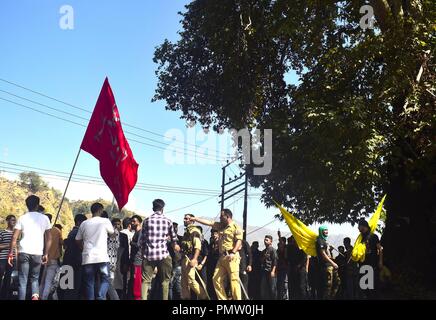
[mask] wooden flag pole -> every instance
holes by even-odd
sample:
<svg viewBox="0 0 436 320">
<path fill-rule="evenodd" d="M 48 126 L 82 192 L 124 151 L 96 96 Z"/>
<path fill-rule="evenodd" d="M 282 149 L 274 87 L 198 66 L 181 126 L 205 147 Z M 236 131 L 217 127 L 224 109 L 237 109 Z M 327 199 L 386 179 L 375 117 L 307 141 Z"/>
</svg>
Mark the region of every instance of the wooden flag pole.
<svg viewBox="0 0 436 320">
<path fill-rule="evenodd" d="M 65 197 L 66 193 L 70 183 L 72 176 L 78 160 L 81 150 L 81 148 L 79 148 L 79 150 L 75 159 L 75 161 L 69 177 L 66 187 L 61 200 L 56 216 L 55 220 L 53 224 L 54 225 L 55 225 L 59 216 Z"/>
</svg>

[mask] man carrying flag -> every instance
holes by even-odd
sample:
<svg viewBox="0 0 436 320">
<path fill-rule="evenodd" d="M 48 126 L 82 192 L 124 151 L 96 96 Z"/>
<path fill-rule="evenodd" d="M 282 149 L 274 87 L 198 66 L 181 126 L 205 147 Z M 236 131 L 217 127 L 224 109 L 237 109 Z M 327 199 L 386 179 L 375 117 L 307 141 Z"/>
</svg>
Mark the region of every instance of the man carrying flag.
<svg viewBox="0 0 436 320">
<path fill-rule="evenodd" d="M 321 299 L 334 299 L 339 287 L 339 279 L 337 271 L 338 265 L 334 262 L 330 251 L 330 247 L 327 242 L 328 234 L 328 228 L 325 226 L 319 226 L 319 235 L 316 241 L 316 246 L 318 261 L 319 270 L 320 290 L 320 295 Z"/>
<path fill-rule="evenodd" d="M 118 110 L 113 93 L 107 78 L 106 77 L 80 148 L 89 153 L 100 161 L 100 172 L 102 177 L 112 192 L 117 202 L 120 211 L 128 201 L 129 194 L 134 187 L 137 181 L 137 175 L 138 165 L 133 156 L 132 152 L 123 132 Z"/>
<path fill-rule="evenodd" d="M 364 291 L 365 296 L 370 299 L 378 299 L 378 292 L 380 275 L 380 271 L 383 267 L 383 249 L 380 243 L 379 237 L 374 233 L 372 233 L 369 224 L 365 219 L 361 219 L 358 224 L 358 228 L 360 233 L 362 237 L 362 243 L 366 246 L 364 262 L 359 265 L 368 265 L 372 267 L 373 271 L 374 280 L 374 284 L 373 289 L 368 289 Z"/>
</svg>

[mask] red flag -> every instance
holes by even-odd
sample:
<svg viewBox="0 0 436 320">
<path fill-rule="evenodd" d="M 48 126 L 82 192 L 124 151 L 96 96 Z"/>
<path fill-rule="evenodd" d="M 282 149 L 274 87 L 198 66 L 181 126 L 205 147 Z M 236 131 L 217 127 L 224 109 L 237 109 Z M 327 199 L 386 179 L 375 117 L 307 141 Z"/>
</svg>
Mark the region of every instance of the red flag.
<svg viewBox="0 0 436 320">
<path fill-rule="evenodd" d="M 118 204 L 119 210 L 123 208 L 128 201 L 129 194 L 134 187 L 137 181 L 137 175 L 138 165 L 134 158 L 131 150 L 123 132 L 117 107 L 113 93 L 107 78 L 106 78 L 102 88 L 80 148 L 92 155 L 100 162 L 100 172 L 102 177 L 112 192 Z"/>
</svg>

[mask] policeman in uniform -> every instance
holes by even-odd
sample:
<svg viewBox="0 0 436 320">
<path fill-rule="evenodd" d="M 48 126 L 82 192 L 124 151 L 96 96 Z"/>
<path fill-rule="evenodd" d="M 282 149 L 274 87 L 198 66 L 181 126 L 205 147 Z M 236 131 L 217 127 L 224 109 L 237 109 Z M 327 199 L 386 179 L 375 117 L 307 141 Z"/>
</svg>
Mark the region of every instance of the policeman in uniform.
<svg viewBox="0 0 436 320">
<path fill-rule="evenodd" d="M 228 209 L 222 209 L 220 217 L 220 222 L 216 222 L 194 217 L 191 220 L 210 226 L 219 232 L 219 252 L 220 256 L 214 272 L 213 281 L 218 300 L 227 300 L 227 295 L 225 291 L 225 285 L 226 281 L 230 276 L 230 283 L 232 296 L 233 300 L 241 300 L 241 291 L 239 275 L 239 270 L 240 258 L 239 251 L 242 244 L 243 234 L 241 229 L 232 219 L 232 212 Z"/>
<path fill-rule="evenodd" d="M 193 224 L 194 215 L 190 214 L 186 214 L 184 217 L 184 226 L 186 227 L 181 244 L 182 256 L 181 267 L 182 271 L 181 280 L 181 288 L 182 286 L 181 299 L 191 299 L 190 289 L 196 294 L 199 299 L 206 299 L 207 295 L 206 294 L 205 288 L 198 283 L 195 277 L 195 271 L 198 261 L 198 257 L 201 250 L 201 232 L 199 228 Z"/>
</svg>

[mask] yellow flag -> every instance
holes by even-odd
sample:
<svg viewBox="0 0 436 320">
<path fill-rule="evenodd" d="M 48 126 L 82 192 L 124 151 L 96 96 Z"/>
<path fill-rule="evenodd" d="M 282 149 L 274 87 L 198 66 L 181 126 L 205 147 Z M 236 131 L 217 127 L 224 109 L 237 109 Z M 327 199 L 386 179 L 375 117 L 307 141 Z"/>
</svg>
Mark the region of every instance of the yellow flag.
<svg viewBox="0 0 436 320">
<path fill-rule="evenodd" d="M 316 247 L 316 242 L 318 235 L 306 226 L 306 225 L 296 218 L 290 213 L 276 202 L 274 202 L 279 209 L 289 227 L 291 232 L 294 237 L 299 248 L 303 250 L 307 255 L 313 256 L 317 256 Z"/>
<path fill-rule="evenodd" d="M 354 245 L 351 256 L 352 260 L 356 262 L 364 262 L 366 250 L 366 247 L 365 243 L 362 243 L 362 236 L 363 235 L 359 234 Z M 373 233 L 375 232 L 380 216 L 386 196 L 387 195 L 385 195 L 380 202 L 376 210 L 368 222 L 368 223 L 370 227 L 370 232 Z"/>
</svg>

